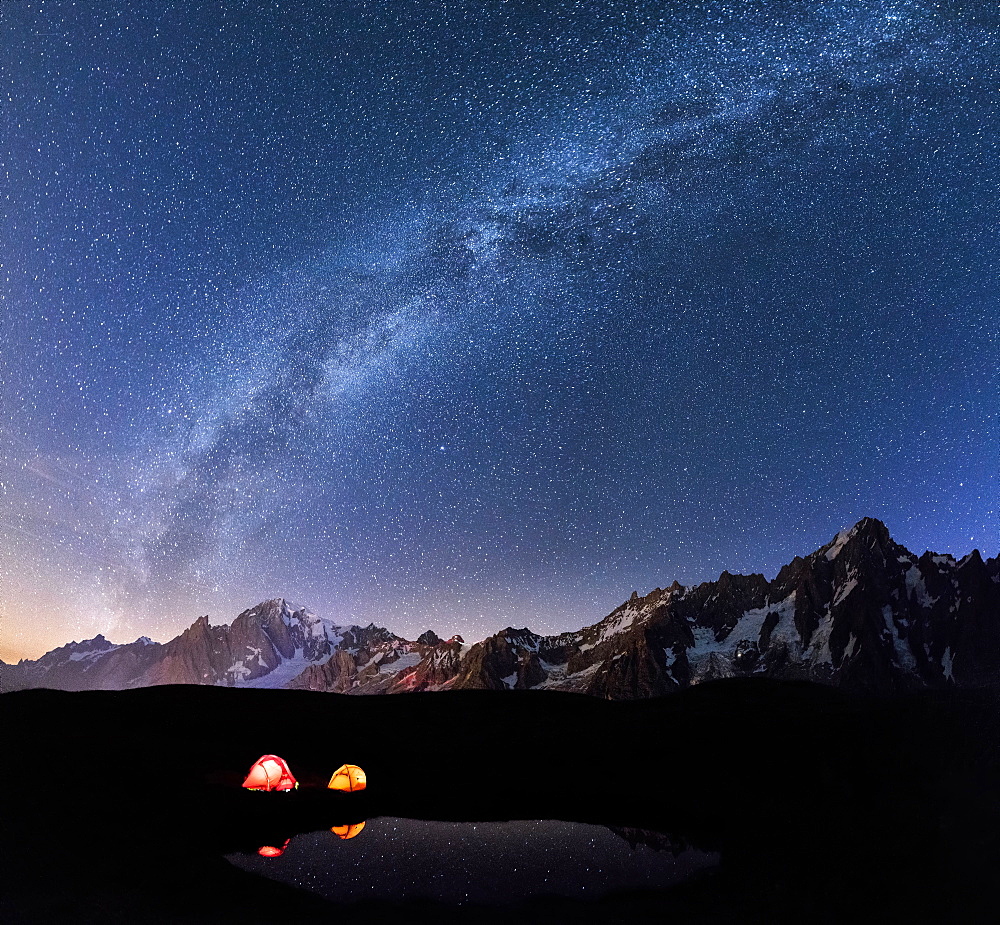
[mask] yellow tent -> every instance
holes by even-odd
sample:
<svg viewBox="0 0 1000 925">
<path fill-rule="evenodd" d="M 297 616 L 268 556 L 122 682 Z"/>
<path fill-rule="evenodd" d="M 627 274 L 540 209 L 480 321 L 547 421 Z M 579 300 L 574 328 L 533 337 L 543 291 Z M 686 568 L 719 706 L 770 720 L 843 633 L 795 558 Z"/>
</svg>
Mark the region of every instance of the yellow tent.
<svg viewBox="0 0 1000 925">
<path fill-rule="evenodd" d="M 350 792 L 364 790 L 366 786 L 366 776 L 364 771 L 359 767 L 355 765 L 344 764 L 334 772 L 328 785 L 328 789 Z"/>
</svg>

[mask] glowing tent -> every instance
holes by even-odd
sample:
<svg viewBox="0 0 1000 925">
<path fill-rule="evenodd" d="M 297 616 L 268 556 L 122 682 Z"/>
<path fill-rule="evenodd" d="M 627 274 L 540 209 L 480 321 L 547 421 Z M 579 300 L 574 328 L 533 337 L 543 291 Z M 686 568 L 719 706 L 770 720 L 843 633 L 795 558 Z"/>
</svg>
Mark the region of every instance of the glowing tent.
<svg viewBox="0 0 1000 925">
<path fill-rule="evenodd" d="M 286 762 L 278 756 L 267 754 L 255 761 L 241 787 L 253 790 L 276 791 L 288 791 L 298 787 L 298 783 L 292 774 Z"/>
<path fill-rule="evenodd" d="M 359 767 L 355 765 L 344 764 L 335 771 L 328 785 L 328 789 L 350 792 L 364 790 L 366 786 L 366 776 L 364 771 Z"/>
<path fill-rule="evenodd" d="M 340 838 L 345 840 L 353 838 L 359 834 L 364 828 L 366 823 L 364 821 L 354 824 L 335 826 L 331 828 L 331 832 Z"/>
</svg>

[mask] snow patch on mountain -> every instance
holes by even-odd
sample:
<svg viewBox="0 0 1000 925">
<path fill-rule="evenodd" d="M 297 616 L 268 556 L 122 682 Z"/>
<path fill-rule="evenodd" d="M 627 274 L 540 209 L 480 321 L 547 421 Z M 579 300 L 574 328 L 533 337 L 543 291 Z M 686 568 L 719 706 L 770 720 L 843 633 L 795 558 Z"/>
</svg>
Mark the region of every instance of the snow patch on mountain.
<svg viewBox="0 0 1000 925">
<path fill-rule="evenodd" d="M 828 611 L 822 618 L 811 636 L 807 647 L 804 653 L 804 659 L 814 665 L 820 665 L 827 664 L 832 666 L 833 662 L 830 646 L 830 636 L 834 626 L 834 617 L 832 611 Z"/>
<path fill-rule="evenodd" d="M 838 590 L 833 602 L 833 606 L 837 606 L 845 600 L 858 586 L 858 578 L 852 577 L 842 585 Z"/>
<path fill-rule="evenodd" d="M 946 648 L 942 658 L 942 666 L 944 677 L 948 680 L 953 682 L 953 658 L 951 648 L 950 646 Z"/>
<path fill-rule="evenodd" d="M 397 672 L 411 669 L 416 667 L 422 662 L 423 658 L 419 651 L 409 651 L 402 655 L 394 661 L 385 664 L 384 667 L 388 670 Z"/>
<path fill-rule="evenodd" d="M 269 672 L 255 679 L 236 682 L 236 686 L 250 688 L 282 688 L 305 670 L 308 666 L 317 663 L 304 655 L 304 649 L 300 647 L 296 649 L 292 657 L 283 661 Z"/>
<path fill-rule="evenodd" d="M 694 644 L 687 649 L 687 658 L 695 677 L 708 673 L 725 676 L 732 674 L 730 662 L 735 655 L 737 646 L 741 641 L 747 640 L 759 643 L 765 621 L 772 615 L 776 615 L 778 620 L 771 634 L 772 645 L 777 639 L 787 643 L 799 641 L 793 621 L 795 592 L 776 604 L 770 604 L 745 611 L 730 632 L 721 640 L 717 640 L 714 632 L 711 628 L 695 625 L 691 627 Z M 672 660 L 667 667 L 672 667 Z"/>
<path fill-rule="evenodd" d="M 102 656 L 121 647 L 118 645 L 112 645 L 107 648 L 78 651 L 72 652 L 69 656 L 69 661 L 74 661 L 91 660 Z"/>
<path fill-rule="evenodd" d="M 586 668 L 576 672 L 567 673 L 567 663 L 557 664 L 548 664 L 542 661 L 542 666 L 547 675 L 545 680 L 536 685 L 534 689 L 584 690 L 588 681 L 597 673 L 604 663 L 597 661 Z"/>
<path fill-rule="evenodd" d="M 772 645 L 777 642 L 783 643 L 788 649 L 801 647 L 801 640 L 794 622 L 796 595 L 794 591 L 771 609 L 777 614 L 778 620 L 771 634 L 770 640 Z"/>
<path fill-rule="evenodd" d="M 927 591 L 923 575 L 919 567 L 915 564 L 911 564 L 905 575 L 905 580 L 908 598 L 915 601 L 923 608 L 928 609 L 939 599 L 930 597 Z"/>
<path fill-rule="evenodd" d="M 833 542 L 827 550 L 824 557 L 829 561 L 833 561 L 839 554 L 848 541 L 854 534 L 855 528 L 840 530 Z"/>
<path fill-rule="evenodd" d="M 244 661 L 241 660 L 236 662 L 227 670 L 227 674 L 231 675 L 234 680 L 238 682 L 246 680 L 251 675 L 251 670 L 245 665 Z"/>
<path fill-rule="evenodd" d="M 915 672 L 917 668 L 915 658 L 908 644 L 900 636 L 894 619 L 893 610 L 889 604 L 882 607 L 883 620 L 891 639 L 897 663 L 901 667 L 910 672 Z"/>
<path fill-rule="evenodd" d="M 578 646 L 581 652 L 595 648 L 607 642 L 616 636 L 629 631 L 638 620 L 649 614 L 647 609 L 629 606 L 614 614 L 602 624 L 598 624 L 601 628 L 593 641 Z"/>
</svg>

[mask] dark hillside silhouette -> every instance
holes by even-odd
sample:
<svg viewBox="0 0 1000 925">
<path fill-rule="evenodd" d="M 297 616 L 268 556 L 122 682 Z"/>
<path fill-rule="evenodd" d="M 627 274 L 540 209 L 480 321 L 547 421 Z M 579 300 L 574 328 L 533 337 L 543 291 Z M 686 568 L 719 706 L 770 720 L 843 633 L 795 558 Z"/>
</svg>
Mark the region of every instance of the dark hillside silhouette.
<svg viewBox="0 0 1000 925">
<path fill-rule="evenodd" d="M 542 898 L 519 912 L 528 921 L 573 921 L 672 914 L 674 921 L 847 921 L 881 912 L 923 921 L 971 920 L 997 860 L 997 709 L 985 695 L 938 692 L 875 700 L 808 683 L 738 679 L 704 684 L 665 698 L 620 703 L 564 693 L 464 691 L 427 696 L 362 698 L 304 692 L 170 686 L 123 692 L 27 691 L 0 697 L 5 739 L 16 756 L 17 780 L 5 786 L 2 799 L 9 891 L 4 900 L 5 921 L 311 921 L 345 913 L 310 895 L 235 870 L 222 855 L 282 841 L 292 835 L 382 815 L 449 820 L 556 818 L 659 831 L 722 854 L 720 870 L 663 893 L 632 893 L 592 903 Z M 265 750 L 286 757 L 302 787 L 291 793 L 263 794 L 240 789 L 245 770 Z M 373 906 L 367 911 L 421 921 L 480 920 L 507 912 L 413 902 L 394 910 Z M 347 759 L 365 768 L 369 788 L 353 795 L 326 791 L 329 773 Z M 530 760 L 531 774 L 510 775 L 511 754 Z M 594 771 L 611 766 L 616 777 Z"/>
</svg>

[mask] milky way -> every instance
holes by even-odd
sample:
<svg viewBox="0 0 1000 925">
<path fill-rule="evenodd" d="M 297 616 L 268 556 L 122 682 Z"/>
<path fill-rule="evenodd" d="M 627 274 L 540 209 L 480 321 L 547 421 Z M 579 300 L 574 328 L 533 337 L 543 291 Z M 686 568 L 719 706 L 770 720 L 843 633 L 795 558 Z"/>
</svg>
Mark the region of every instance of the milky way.
<svg viewBox="0 0 1000 925">
<path fill-rule="evenodd" d="M 478 638 L 512 623 L 555 632 L 595 621 L 635 589 L 714 578 L 721 570 L 770 572 L 863 516 L 879 516 L 908 547 L 997 553 L 998 295 L 1000 20 L 990 3 L 853 1 L 840 3 L 564 4 L 149 4 L 4 3 L 2 238 L 0 657 L 14 658 L 104 630 L 113 639 L 172 636 L 202 612 L 223 623 L 263 597 L 290 596 L 335 619 Z"/>
</svg>

